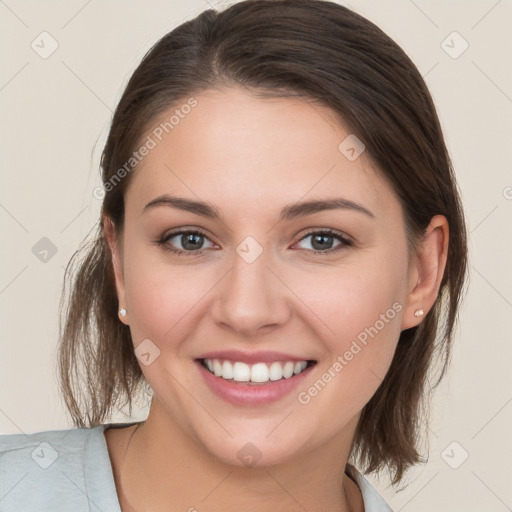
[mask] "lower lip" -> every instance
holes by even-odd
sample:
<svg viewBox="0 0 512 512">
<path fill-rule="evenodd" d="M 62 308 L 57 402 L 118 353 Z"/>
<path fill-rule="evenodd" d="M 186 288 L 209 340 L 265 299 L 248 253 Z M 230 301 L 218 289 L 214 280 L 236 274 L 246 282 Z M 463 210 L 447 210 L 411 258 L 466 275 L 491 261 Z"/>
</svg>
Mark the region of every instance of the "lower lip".
<svg viewBox="0 0 512 512">
<path fill-rule="evenodd" d="M 282 379 L 278 381 L 269 381 L 263 384 L 250 384 L 246 382 L 235 382 L 226 380 L 221 377 L 217 377 L 205 368 L 200 361 L 196 361 L 200 372 L 203 378 L 212 391 L 225 400 L 235 405 L 241 405 L 252 406 L 261 405 L 277 401 L 290 393 L 301 384 L 315 365 L 309 366 L 302 372 L 287 379 Z"/>
</svg>

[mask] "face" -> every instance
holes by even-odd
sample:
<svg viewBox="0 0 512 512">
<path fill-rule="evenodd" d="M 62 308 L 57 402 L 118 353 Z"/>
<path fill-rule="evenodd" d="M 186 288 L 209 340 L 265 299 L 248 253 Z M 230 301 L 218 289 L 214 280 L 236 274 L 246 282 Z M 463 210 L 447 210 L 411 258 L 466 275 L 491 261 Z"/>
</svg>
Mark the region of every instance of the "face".
<svg viewBox="0 0 512 512">
<path fill-rule="evenodd" d="M 229 464 L 242 465 L 243 450 L 257 450 L 263 463 L 276 464 L 337 440 L 351 433 L 361 410 L 375 392 L 390 366 L 401 330 L 407 327 L 404 319 L 412 277 L 402 209 L 398 199 L 364 152 L 357 157 L 353 136 L 339 148 L 350 133 L 326 108 L 298 98 L 261 99 L 237 89 L 210 90 L 195 96 L 197 103 L 166 133 L 155 129 L 181 107 L 171 108 L 142 139 L 155 142 L 138 165 L 125 195 L 125 226 L 116 256 L 119 303 L 129 311 L 123 321 L 129 325 L 144 375 L 154 392 L 153 408 L 205 450 Z M 300 203 L 335 200 L 330 206 L 299 207 Z M 204 367 L 209 365 L 224 374 L 216 376 Z M 175 198 L 208 204 L 200 207 Z"/>
</svg>

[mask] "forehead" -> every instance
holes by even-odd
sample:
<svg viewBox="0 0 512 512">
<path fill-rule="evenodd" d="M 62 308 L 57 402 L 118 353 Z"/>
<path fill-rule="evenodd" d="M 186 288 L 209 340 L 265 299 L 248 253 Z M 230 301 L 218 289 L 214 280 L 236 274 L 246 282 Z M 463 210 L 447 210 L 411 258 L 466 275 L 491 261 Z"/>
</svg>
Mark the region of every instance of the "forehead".
<svg viewBox="0 0 512 512">
<path fill-rule="evenodd" d="M 364 152 L 356 160 L 350 161 L 339 149 L 340 143 L 352 136 L 332 110 L 302 98 L 259 98 L 240 89 L 233 88 L 224 90 L 209 90 L 193 97 L 197 104 L 192 108 L 179 108 L 187 103 L 187 99 L 169 109 L 153 123 L 141 140 L 150 141 L 152 147 L 138 165 L 127 192 L 126 206 L 141 210 L 149 201 L 162 194 L 179 193 L 192 199 L 202 199 L 215 204 L 223 211 L 231 210 L 236 216 L 262 214 L 262 207 L 269 209 L 302 200 L 342 196 L 372 206 L 373 210 L 390 213 L 400 207 L 389 186 Z"/>
</svg>

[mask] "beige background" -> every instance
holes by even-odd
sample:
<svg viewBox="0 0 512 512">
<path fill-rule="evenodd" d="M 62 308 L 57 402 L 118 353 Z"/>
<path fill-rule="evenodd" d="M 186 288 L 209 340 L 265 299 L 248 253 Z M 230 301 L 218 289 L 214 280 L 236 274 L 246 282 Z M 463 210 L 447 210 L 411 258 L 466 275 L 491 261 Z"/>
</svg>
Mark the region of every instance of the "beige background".
<svg viewBox="0 0 512 512">
<path fill-rule="evenodd" d="M 98 164 L 112 112 L 130 74 L 148 48 L 167 31 L 209 7 L 205 0 L 129 2 L 92 0 L 79 2 L 0 0 L 1 65 L 0 69 L 1 147 L 0 227 L 2 232 L 0 278 L 1 349 L 0 368 L 0 433 L 17 433 L 70 427 L 59 398 L 55 370 L 58 302 L 65 263 L 97 219 L 100 203 L 91 193 L 99 183 Z M 512 385 L 510 366 L 512 359 L 512 228 L 512 180 L 510 150 L 512 143 L 511 1 L 501 0 L 414 0 L 354 0 L 348 5 L 380 26 L 404 48 L 424 76 L 436 102 L 461 189 L 471 234 L 471 285 L 462 312 L 451 372 L 434 399 L 428 463 L 410 473 L 407 488 L 396 494 L 386 481 L 370 478 L 396 511 L 512 511 L 512 472 L 509 461 L 511 453 Z M 57 253 L 43 263 L 31 250 L 45 236 L 56 246 Z M 45 30 L 59 43 L 55 52 L 44 60 L 30 45 L 39 44 L 38 52 L 52 48 L 49 36 L 37 37 Z M 451 57 L 463 49 L 464 39 L 470 46 L 457 58 Z M 466 451 L 470 457 L 456 469 L 450 468 L 460 463 Z M 229 2 L 210 1 L 209 5 L 221 7 Z"/>
</svg>

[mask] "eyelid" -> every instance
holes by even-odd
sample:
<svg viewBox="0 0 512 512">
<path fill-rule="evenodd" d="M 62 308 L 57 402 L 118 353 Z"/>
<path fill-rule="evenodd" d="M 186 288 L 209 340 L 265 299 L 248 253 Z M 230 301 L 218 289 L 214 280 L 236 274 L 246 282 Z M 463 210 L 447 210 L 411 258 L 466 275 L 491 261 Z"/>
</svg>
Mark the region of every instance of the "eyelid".
<svg viewBox="0 0 512 512">
<path fill-rule="evenodd" d="M 351 236 L 344 232 L 331 228 L 309 228 L 305 233 L 301 234 L 297 241 L 299 241 L 308 236 L 312 234 L 327 234 L 331 236 L 337 237 L 341 239 L 347 243 L 354 244 L 355 246 L 355 240 Z"/>
<path fill-rule="evenodd" d="M 194 227 L 181 227 L 170 231 L 161 236 L 156 242 L 159 245 L 166 246 L 168 241 L 176 236 L 183 235 L 191 234 L 195 234 L 200 235 L 207 239 L 214 245 L 216 245 L 207 233 L 203 229 Z M 197 251 L 187 251 L 180 249 L 172 249 L 165 247 L 172 252 L 192 254 L 200 254 L 207 249 L 201 249 Z"/>
<path fill-rule="evenodd" d="M 356 245 L 352 237 L 343 232 L 330 228 L 309 228 L 306 232 L 301 234 L 293 244 L 292 247 L 313 234 L 323 234 L 337 239 L 341 242 L 333 248 L 327 249 L 323 251 L 319 250 L 315 250 L 301 249 L 304 251 L 316 255 L 329 255 L 337 253 L 339 251 Z M 208 234 L 201 228 L 184 226 L 170 231 L 161 236 L 155 243 L 168 251 L 179 255 L 194 256 L 198 256 L 204 253 L 208 249 L 202 249 L 194 251 L 170 248 L 167 243 L 170 239 L 178 235 L 197 234 L 202 236 L 209 240 L 212 244 L 217 245 L 210 238 Z"/>
<path fill-rule="evenodd" d="M 318 250 L 300 249 L 314 256 L 317 255 L 324 255 L 329 256 L 338 254 L 338 252 L 356 245 L 354 240 L 348 235 L 343 232 L 330 228 L 310 228 L 306 233 L 302 233 L 296 242 L 293 244 L 294 246 L 310 236 L 315 234 L 326 235 L 330 237 L 338 239 L 340 243 L 332 248 L 324 250 Z"/>
</svg>

